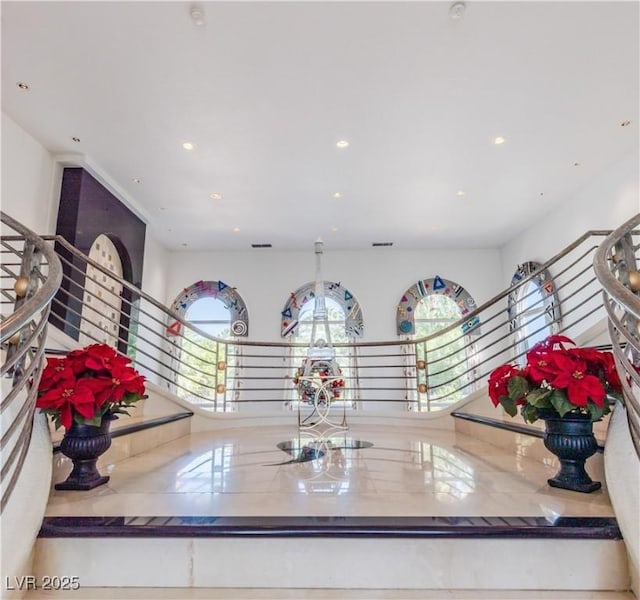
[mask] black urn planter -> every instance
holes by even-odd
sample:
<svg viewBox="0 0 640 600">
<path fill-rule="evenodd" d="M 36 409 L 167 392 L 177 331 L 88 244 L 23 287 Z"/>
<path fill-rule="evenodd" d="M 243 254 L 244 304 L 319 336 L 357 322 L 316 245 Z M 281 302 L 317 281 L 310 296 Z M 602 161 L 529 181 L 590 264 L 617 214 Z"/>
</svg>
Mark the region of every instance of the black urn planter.
<svg viewBox="0 0 640 600">
<path fill-rule="evenodd" d="M 109 481 L 109 476 L 101 476 L 96 465 L 98 459 L 111 445 L 110 422 L 118 416 L 108 413 L 103 416 L 101 426 L 95 426 L 73 422 L 71 426 L 65 433 L 60 446 L 61 453 L 73 460 L 73 468 L 68 478 L 63 482 L 54 485 L 56 490 L 79 490 L 83 491 L 90 490 Z"/>
<path fill-rule="evenodd" d="M 554 477 L 548 480 L 549 486 L 587 493 L 593 492 L 601 488 L 601 482 L 592 481 L 585 469 L 585 461 L 597 451 L 598 445 L 593 432 L 593 424 L 589 415 L 579 414 L 567 414 L 562 418 L 556 411 L 539 411 L 539 417 L 545 421 L 545 430 L 544 444 L 547 449 L 557 456 L 560 462 L 560 469 Z"/>
</svg>

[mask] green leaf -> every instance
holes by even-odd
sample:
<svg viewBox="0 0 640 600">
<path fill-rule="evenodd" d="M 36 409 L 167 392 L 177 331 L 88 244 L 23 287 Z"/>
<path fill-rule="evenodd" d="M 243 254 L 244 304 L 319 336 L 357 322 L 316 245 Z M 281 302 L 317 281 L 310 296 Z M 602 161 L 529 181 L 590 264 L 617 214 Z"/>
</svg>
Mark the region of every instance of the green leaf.
<svg viewBox="0 0 640 600">
<path fill-rule="evenodd" d="M 522 407 L 522 415 L 525 422 L 534 423 L 538 419 L 538 415 L 536 407 L 529 404 Z"/>
<path fill-rule="evenodd" d="M 513 418 L 517 413 L 517 409 L 516 402 L 508 396 L 500 396 L 500 402 L 506 412 Z"/>
<path fill-rule="evenodd" d="M 549 398 L 551 395 L 551 390 L 547 390 L 535 389 L 529 393 L 526 397 L 527 403 L 537 408 L 547 408 L 550 406 L 549 402 Z"/>
<path fill-rule="evenodd" d="M 526 395 L 529 390 L 529 386 L 527 380 L 523 377 L 518 375 L 511 378 L 508 383 L 508 387 L 509 397 L 513 400 L 517 400 L 521 398 Z"/>
<path fill-rule="evenodd" d="M 591 416 L 592 423 L 593 422 L 601 420 L 604 415 L 606 410 L 605 408 L 606 406 L 602 408 L 598 406 L 589 399 L 588 406 L 588 410 Z"/>
<path fill-rule="evenodd" d="M 559 413 L 560 417 L 562 417 L 569 412 L 575 409 L 577 407 L 570 403 L 564 391 L 554 390 L 551 395 L 550 400 L 551 404 L 555 410 Z"/>
</svg>

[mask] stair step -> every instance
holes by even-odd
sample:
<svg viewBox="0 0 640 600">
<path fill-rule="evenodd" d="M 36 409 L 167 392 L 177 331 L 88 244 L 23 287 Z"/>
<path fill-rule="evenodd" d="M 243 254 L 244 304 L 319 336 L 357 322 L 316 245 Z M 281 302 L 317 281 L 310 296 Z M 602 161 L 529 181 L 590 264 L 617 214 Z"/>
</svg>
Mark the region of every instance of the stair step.
<svg viewBox="0 0 640 600">
<path fill-rule="evenodd" d="M 104 517 L 82 516 L 45 517 L 39 534 L 39 538 L 68 538 L 89 536 L 93 538 L 166 537 L 326 537 L 425 538 L 537 538 L 622 540 L 621 534 L 614 517 L 560 517 L 551 521 L 543 517 L 291 517 L 228 516 L 224 517 L 134 517 L 114 516 Z"/>
</svg>

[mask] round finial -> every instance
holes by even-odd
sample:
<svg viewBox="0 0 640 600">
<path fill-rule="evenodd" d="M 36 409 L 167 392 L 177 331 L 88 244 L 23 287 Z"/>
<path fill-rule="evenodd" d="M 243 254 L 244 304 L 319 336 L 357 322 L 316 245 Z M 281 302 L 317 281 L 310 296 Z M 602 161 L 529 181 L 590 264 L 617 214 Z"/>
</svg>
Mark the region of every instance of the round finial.
<svg viewBox="0 0 640 600">
<path fill-rule="evenodd" d="M 418 387 L 418 392 L 422 394 L 425 394 L 427 391 L 427 385 L 423 383 L 420 383 Z"/>
<path fill-rule="evenodd" d="M 629 286 L 632 291 L 640 291 L 640 272 L 636 270 L 628 272 Z"/>
<path fill-rule="evenodd" d="M 217 369 L 220 370 L 225 370 L 226 366 L 226 362 L 221 360 L 222 361 L 218 361 L 217 365 Z"/>
<path fill-rule="evenodd" d="M 21 298 L 26 295 L 29 283 L 29 279 L 25 277 L 20 277 L 15 280 L 14 286 L 14 290 L 17 296 Z"/>
<path fill-rule="evenodd" d="M 226 388 L 224 384 L 218 384 L 216 387 L 216 392 L 220 394 L 224 393 Z"/>
<path fill-rule="evenodd" d="M 426 366 L 426 362 L 423 360 L 418 360 L 416 364 L 417 368 L 420 370 L 424 370 Z"/>
</svg>

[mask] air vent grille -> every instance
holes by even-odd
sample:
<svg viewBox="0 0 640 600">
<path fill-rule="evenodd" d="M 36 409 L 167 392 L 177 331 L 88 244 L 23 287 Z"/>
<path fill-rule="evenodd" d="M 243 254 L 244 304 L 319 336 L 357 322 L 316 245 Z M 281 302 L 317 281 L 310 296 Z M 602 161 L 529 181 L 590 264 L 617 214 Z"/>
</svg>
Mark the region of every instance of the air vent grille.
<svg viewBox="0 0 640 600">
<path fill-rule="evenodd" d="M 251 247 L 254 248 L 271 248 L 272 246 L 272 244 L 268 243 L 259 243 L 255 244 L 251 244 Z"/>
<path fill-rule="evenodd" d="M 393 244 L 393 242 L 374 242 L 373 244 L 372 242 L 372 247 L 391 247 Z"/>
</svg>

